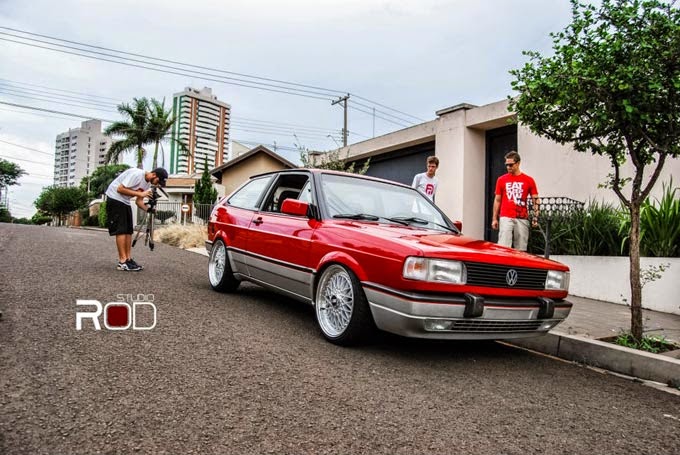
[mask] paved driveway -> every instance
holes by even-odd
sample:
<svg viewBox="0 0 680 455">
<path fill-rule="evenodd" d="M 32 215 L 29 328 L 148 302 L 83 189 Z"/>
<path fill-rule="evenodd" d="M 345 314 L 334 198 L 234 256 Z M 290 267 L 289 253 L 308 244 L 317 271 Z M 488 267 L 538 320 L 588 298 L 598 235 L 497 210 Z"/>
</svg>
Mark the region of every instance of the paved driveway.
<svg viewBox="0 0 680 455">
<path fill-rule="evenodd" d="M 633 382 L 495 343 L 427 342 L 380 335 L 372 346 L 350 349 L 330 345 L 317 333 L 311 308 L 246 284 L 236 296 L 213 293 L 206 280 L 206 257 L 158 244 L 153 253 L 139 245 L 134 249 L 137 261 L 147 266 L 143 273 L 116 272 L 114 242 L 103 232 L 0 224 L 0 309 L 5 313 L 0 325 L 0 453 L 298 453 L 507 453 L 622 453 L 677 454 L 680 446 L 680 398 Z M 82 331 L 75 330 L 76 299 L 116 300 L 117 294 L 152 294 L 158 311 L 157 327 L 149 331 L 95 331 L 87 321 Z"/>
</svg>

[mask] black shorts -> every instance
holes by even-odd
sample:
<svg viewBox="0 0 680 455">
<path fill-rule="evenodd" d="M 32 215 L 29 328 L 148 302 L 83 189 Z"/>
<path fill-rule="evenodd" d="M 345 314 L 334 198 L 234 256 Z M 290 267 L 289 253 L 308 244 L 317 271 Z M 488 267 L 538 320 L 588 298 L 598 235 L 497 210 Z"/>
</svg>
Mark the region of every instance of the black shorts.
<svg viewBox="0 0 680 455">
<path fill-rule="evenodd" d="M 131 206 L 123 203 L 114 199 L 109 198 L 106 202 L 106 206 L 107 224 L 110 236 L 121 235 L 131 235 L 134 229 L 133 228 L 132 211 Z"/>
</svg>

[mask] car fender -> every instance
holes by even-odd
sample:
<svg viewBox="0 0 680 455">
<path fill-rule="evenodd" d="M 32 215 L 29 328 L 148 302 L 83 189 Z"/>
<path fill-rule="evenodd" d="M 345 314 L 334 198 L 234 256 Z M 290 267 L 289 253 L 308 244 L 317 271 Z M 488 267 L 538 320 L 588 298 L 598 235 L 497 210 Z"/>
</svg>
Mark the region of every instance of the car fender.
<svg viewBox="0 0 680 455">
<path fill-rule="evenodd" d="M 361 265 L 351 256 L 343 252 L 335 251 L 328 253 L 321 258 L 316 268 L 315 278 L 312 280 L 311 287 L 311 294 L 313 297 L 313 301 L 315 301 L 317 284 L 324 269 L 331 264 L 340 264 L 350 269 L 357 277 L 361 281 L 365 281 L 367 277 L 366 273 Z"/>
</svg>

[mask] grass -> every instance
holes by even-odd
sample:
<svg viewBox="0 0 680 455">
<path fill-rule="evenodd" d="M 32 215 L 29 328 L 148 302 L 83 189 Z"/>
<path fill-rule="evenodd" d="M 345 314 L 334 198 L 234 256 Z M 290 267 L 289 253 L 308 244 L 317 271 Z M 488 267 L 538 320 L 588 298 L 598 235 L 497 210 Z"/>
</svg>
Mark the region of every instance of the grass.
<svg viewBox="0 0 680 455">
<path fill-rule="evenodd" d="M 642 340 L 638 341 L 628 332 L 625 332 L 618 335 L 613 341 L 613 343 L 621 346 L 653 353 L 661 353 L 678 349 L 680 349 L 680 347 L 669 341 L 663 336 L 657 335 L 643 336 Z"/>
<path fill-rule="evenodd" d="M 207 239 L 207 227 L 202 225 L 197 225 L 191 224 L 186 226 L 179 224 L 170 224 L 165 226 L 159 227 L 154 231 L 154 240 L 173 246 L 185 249 L 190 248 L 204 247 Z"/>
</svg>

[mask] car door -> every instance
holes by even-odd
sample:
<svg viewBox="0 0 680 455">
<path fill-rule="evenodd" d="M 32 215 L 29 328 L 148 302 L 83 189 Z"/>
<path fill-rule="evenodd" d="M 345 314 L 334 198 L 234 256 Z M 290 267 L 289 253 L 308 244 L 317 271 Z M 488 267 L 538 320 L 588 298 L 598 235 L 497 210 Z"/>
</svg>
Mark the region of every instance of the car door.
<svg viewBox="0 0 680 455">
<path fill-rule="evenodd" d="M 247 240 L 252 220 L 271 183 L 274 179 L 274 175 L 267 175 L 252 179 L 231 195 L 223 206 L 216 209 L 217 226 L 222 229 L 227 239 L 227 247 L 228 255 L 232 269 L 235 273 L 248 276 L 246 260 L 247 248 Z"/>
<path fill-rule="evenodd" d="M 260 211 L 255 213 L 251 222 L 247 240 L 248 255 L 246 260 L 250 277 L 254 280 L 288 294 L 295 298 L 311 301 L 310 285 L 314 271 L 309 265 L 309 255 L 312 235 L 317 221 L 306 216 L 298 216 L 281 213 L 280 208 L 286 198 L 298 199 L 302 195 L 306 194 L 310 179 L 309 173 L 282 173 L 272 186 L 267 197 L 262 203 Z"/>
</svg>

